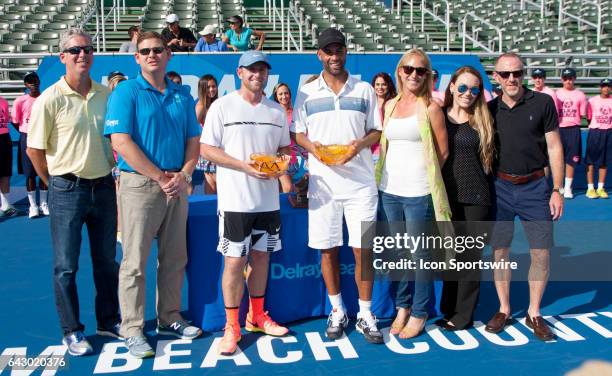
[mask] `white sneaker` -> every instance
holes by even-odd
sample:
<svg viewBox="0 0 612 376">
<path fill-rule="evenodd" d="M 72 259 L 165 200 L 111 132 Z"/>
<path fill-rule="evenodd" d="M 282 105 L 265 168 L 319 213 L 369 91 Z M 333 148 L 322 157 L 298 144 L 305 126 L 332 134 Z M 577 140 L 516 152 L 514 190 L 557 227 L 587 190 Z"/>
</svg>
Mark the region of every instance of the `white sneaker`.
<svg viewBox="0 0 612 376">
<path fill-rule="evenodd" d="M 49 214 L 49 208 L 47 202 L 42 202 L 40 206 L 40 213 L 41 211 L 43 215 L 48 216 Z"/>
<path fill-rule="evenodd" d="M 573 193 L 571 188 L 566 188 L 564 191 L 564 198 L 567 199 L 573 199 L 574 197 Z"/>
<path fill-rule="evenodd" d="M 39 210 L 37 206 L 30 206 L 29 211 L 29 217 L 30 219 L 38 217 L 40 214 Z"/>
</svg>

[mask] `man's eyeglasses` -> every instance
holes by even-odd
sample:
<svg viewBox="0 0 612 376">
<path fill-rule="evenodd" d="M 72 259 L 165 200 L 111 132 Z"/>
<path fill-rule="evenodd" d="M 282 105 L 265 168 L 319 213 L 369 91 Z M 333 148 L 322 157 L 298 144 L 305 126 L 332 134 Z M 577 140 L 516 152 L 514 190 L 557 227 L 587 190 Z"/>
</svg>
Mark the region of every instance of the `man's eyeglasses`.
<svg viewBox="0 0 612 376">
<path fill-rule="evenodd" d="M 522 70 L 517 70 L 515 71 L 496 71 L 496 72 L 500 77 L 504 79 L 508 79 L 510 76 L 512 74 L 514 78 L 519 78 L 523 77 L 524 73 Z"/>
<path fill-rule="evenodd" d="M 153 51 L 154 54 L 158 55 L 164 52 L 165 49 L 162 47 L 155 47 L 151 48 L 143 48 L 139 50 L 138 51 L 140 55 L 147 56 Z"/>
<path fill-rule="evenodd" d="M 457 86 L 457 91 L 461 94 L 467 93 L 468 89 L 473 96 L 477 96 L 480 94 L 480 90 L 478 86 L 469 87 L 465 84 L 462 84 Z"/>
<path fill-rule="evenodd" d="M 79 55 L 81 51 L 85 51 L 83 52 L 88 55 L 93 53 L 94 49 L 94 47 L 90 45 L 86 46 L 74 46 L 63 50 L 63 53 L 68 53 L 72 55 Z"/>
<path fill-rule="evenodd" d="M 416 71 L 417 76 L 422 76 L 426 75 L 429 71 L 427 68 L 423 67 L 415 67 L 408 65 L 406 65 L 401 67 L 404 73 L 409 76 L 410 75 L 414 72 Z"/>
</svg>

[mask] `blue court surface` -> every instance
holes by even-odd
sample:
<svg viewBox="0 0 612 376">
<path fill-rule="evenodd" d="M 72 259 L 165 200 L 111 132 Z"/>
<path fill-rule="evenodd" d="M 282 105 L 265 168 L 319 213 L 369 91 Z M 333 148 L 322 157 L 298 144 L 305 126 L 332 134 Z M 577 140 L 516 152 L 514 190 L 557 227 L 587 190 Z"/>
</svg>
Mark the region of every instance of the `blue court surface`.
<svg viewBox="0 0 612 376">
<path fill-rule="evenodd" d="M 354 328 L 354 320 L 348 331 L 348 336 L 337 341 L 328 341 L 324 335 L 326 318 L 322 317 L 290 323 L 290 336 L 277 339 L 257 334 L 245 334 L 240 344 L 241 351 L 232 357 L 216 356 L 216 346 L 223 333 L 205 333 L 202 338 L 189 341 L 155 336 L 155 253 L 149 259 L 147 279 L 146 333 L 156 351 L 156 358 L 140 360 L 130 358 L 122 342 L 95 335 L 94 292 L 90 257 L 86 237 L 84 236 L 78 276 L 82 321 L 86 327 L 86 334 L 94 346 L 95 355 L 77 358 L 65 354 L 65 367 L 29 370 L 12 368 L 8 365 L 18 359 L 10 355 L 20 355 L 32 358 L 51 354 L 62 355 L 67 350 L 61 344 L 61 333 L 55 308 L 52 281 L 52 254 L 48 218 L 29 219 L 24 215 L 0 221 L 0 294 L 2 301 L 0 312 L 0 375 L 84 375 L 108 373 L 138 375 L 211 375 L 251 374 L 256 375 L 284 374 L 297 375 L 343 374 L 504 375 L 561 375 L 593 358 L 612 362 L 612 282 L 550 282 L 544 298 L 543 311 L 550 325 L 555 325 L 557 340 L 545 343 L 535 338 L 524 324 L 528 298 L 526 282 L 515 282 L 512 286 L 512 305 L 516 322 L 499 335 L 492 335 L 484 331 L 483 325 L 498 308 L 496 292 L 491 282 L 483 283 L 476 318 L 476 327 L 469 330 L 450 333 L 439 330 L 433 323 L 437 318 L 430 318 L 427 332 L 412 340 L 402 340 L 388 336 L 388 329 L 384 329 L 386 344 L 370 346 Z M 612 200 L 587 200 L 579 189 L 576 199 L 566 202 L 565 221 L 598 221 L 602 233 L 612 231 Z M 11 197 L 18 200 L 18 207 L 25 212 L 28 202 L 16 187 Z M 23 181 L 21 177 L 13 179 L 12 186 L 22 186 Z M 381 327 L 388 328 L 391 322 L 387 319 L 380 322 Z M 187 310 L 187 285 L 182 296 Z"/>
</svg>

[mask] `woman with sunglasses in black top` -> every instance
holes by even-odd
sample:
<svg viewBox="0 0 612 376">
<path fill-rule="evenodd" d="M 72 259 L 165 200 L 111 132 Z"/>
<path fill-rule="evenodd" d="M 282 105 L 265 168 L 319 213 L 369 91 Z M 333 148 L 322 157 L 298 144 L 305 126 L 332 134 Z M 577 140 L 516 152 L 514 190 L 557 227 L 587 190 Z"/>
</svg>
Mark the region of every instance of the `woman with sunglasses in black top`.
<svg viewBox="0 0 612 376">
<path fill-rule="evenodd" d="M 445 95 L 444 111 L 448 138 L 449 157 L 443 167 L 442 172 L 452 213 L 452 218 L 457 236 L 483 236 L 486 232 L 484 224 L 474 221 L 488 221 L 491 206 L 490 179 L 494 153 L 493 120 L 489 112 L 484 95 L 483 81 L 479 72 L 471 66 L 465 66 L 458 69 L 453 75 Z M 448 330 L 459 330 L 472 326 L 473 322 L 472 316 L 478 301 L 480 281 L 480 270 L 476 268 L 462 272 L 446 271 L 440 308 L 445 318 L 435 323 Z M 457 261 L 480 261 L 482 248 L 474 247 L 465 249 L 461 253 L 457 248 L 455 255 Z"/>
</svg>

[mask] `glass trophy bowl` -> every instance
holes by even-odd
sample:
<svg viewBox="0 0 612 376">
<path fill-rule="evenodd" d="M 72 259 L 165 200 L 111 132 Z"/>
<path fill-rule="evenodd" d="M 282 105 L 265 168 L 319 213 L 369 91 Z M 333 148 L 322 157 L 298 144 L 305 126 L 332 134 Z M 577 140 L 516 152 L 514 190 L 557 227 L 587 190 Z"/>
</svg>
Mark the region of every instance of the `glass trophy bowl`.
<svg viewBox="0 0 612 376">
<path fill-rule="evenodd" d="M 337 165 L 350 153 L 351 149 L 351 145 L 345 145 L 334 144 L 330 145 L 321 145 L 316 148 L 318 154 L 321 160 L 325 163 L 329 165 Z"/>
<path fill-rule="evenodd" d="M 286 155 L 278 154 L 278 155 L 263 153 L 254 153 L 249 156 L 252 161 L 251 165 L 258 171 L 262 172 L 270 176 L 278 175 L 286 172 L 289 166 L 290 161 L 290 157 Z"/>
</svg>

